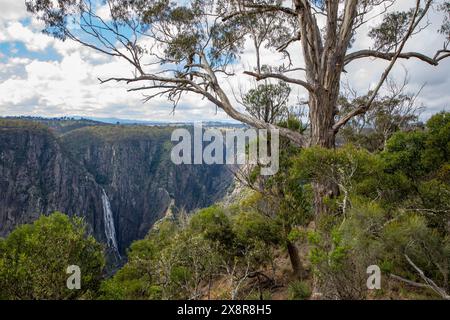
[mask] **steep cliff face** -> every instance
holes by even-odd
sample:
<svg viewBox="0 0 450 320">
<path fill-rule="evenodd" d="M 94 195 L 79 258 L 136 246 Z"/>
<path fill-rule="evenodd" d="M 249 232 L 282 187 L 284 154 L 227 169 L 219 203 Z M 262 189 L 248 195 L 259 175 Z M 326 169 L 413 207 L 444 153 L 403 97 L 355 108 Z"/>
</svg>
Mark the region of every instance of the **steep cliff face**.
<svg viewBox="0 0 450 320">
<path fill-rule="evenodd" d="M 174 165 L 170 160 L 171 144 L 170 140 L 171 128 L 103 126 L 88 127 L 72 131 L 58 138 L 45 129 L 21 124 L 17 125 L 0 126 L 0 236 L 4 236 L 19 224 L 33 221 L 41 213 L 49 213 L 56 210 L 85 217 L 95 236 L 100 240 L 111 245 L 112 240 L 108 238 L 108 224 L 112 222 L 119 252 L 123 253 L 133 240 L 144 237 L 153 224 L 165 215 L 170 205 L 172 211 L 182 209 L 189 211 L 209 205 L 222 197 L 232 182 L 232 173 L 224 166 L 190 165 Z M 105 200 L 104 193 L 107 197 L 112 221 L 106 219 Z"/>
<path fill-rule="evenodd" d="M 93 233 L 102 239 L 100 231 L 103 227 L 101 211 L 102 205 L 98 198 L 101 190 L 93 178 L 88 172 L 66 157 L 54 136 L 45 128 L 29 124 L 11 122 L 0 127 L 0 236 L 5 236 L 17 225 L 31 222 L 43 213 L 48 213 L 59 210 L 71 215 L 79 215 L 84 216 Z"/>
<path fill-rule="evenodd" d="M 189 211 L 201 207 L 208 206 L 224 195 L 232 180 L 232 176 L 228 169 L 223 166 L 191 165 L 174 165 L 170 159 L 171 144 L 170 137 L 173 128 L 147 127 L 130 127 L 108 126 L 84 128 L 74 131 L 62 137 L 63 144 L 72 155 L 74 159 L 90 172 L 98 184 L 104 188 L 109 197 L 114 217 L 120 251 L 124 250 L 134 239 L 144 237 L 152 225 L 166 213 L 172 200 L 175 207 Z"/>
</svg>

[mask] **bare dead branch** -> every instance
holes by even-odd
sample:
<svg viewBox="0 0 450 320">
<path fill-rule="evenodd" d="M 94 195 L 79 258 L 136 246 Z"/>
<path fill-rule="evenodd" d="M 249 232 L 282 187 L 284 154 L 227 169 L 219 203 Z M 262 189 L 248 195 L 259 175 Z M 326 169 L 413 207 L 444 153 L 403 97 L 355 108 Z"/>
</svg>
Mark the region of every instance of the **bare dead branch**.
<svg viewBox="0 0 450 320">
<path fill-rule="evenodd" d="M 418 272 L 420 276 L 425 282 L 427 287 L 431 289 L 439 295 L 444 299 L 446 300 L 450 300 L 450 295 L 446 293 L 444 289 L 440 288 L 432 279 L 428 278 L 422 270 L 411 260 L 409 256 L 405 254 L 405 257 L 409 264 Z"/>
<path fill-rule="evenodd" d="M 373 91 L 367 103 L 356 108 L 352 111 L 340 118 L 335 124 L 332 129 L 335 133 L 351 119 L 355 116 L 367 112 L 371 106 L 383 84 L 387 78 L 390 72 L 393 68 L 398 59 L 402 52 L 404 47 L 414 31 L 431 6 L 432 0 L 428 0 L 426 4 L 424 9 L 420 13 L 420 0 L 416 0 L 416 7 L 414 12 L 408 29 L 399 46 L 397 50 L 391 59 L 389 64 L 383 73 L 377 85 Z"/>
<path fill-rule="evenodd" d="M 288 77 L 284 75 L 277 73 L 257 73 L 249 71 L 246 71 L 243 73 L 252 76 L 253 78 L 254 76 L 257 81 L 270 78 L 277 79 L 290 83 L 299 85 L 303 87 L 309 91 L 314 91 L 314 89 L 310 84 L 305 81 Z"/>
<path fill-rule="evenodd" d="M 361 50 L 348 54 L 345 58 L 345 65 L 355 60 L 370 57 L 378 58 L 386 60 L 391 60 L 395 57 L 396 53 L 392 52 L 390 53 L 386 53 L 378 51 L 372 50 Z M 436 67 L 441 60 L 445 58 L 450 56 L 450 51 L 441 50 L 433 57 L 429 57 L 423 54 L 416 52 L 408 52 L 399 54 L 397 58 L 405 59 L 416 58 Z"/>
</svg>

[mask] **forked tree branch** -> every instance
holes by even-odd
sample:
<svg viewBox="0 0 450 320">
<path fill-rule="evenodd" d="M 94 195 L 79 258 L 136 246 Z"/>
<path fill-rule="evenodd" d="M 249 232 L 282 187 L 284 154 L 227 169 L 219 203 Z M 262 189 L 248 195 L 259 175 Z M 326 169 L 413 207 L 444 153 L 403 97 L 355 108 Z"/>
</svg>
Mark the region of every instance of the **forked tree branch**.
<svg viewBox="0 0 450 320">
<path fill-rule="evenodd" d="M 258 81 L 270 78 L 278 79 L 288 83 L 295 84 L 302 86 L 306 89 L 311 92 L 315 90 L 314 89 L 310 84 L 305 81 L 288 77 L 282 74 L 276 73 L 258 73 L 247 71 L 243 73 L 252 76 Z"/>
<path fill-rule="evenodd" d="M 446 300 L 450 300 L 450 295 L 446 293 L 444 289 L 440 288 L 432 279 L 428 278 L 422 270 L 410 259 L 408 255 L 405 254 L 405 257 L 408 262 L 419 274 L 426 284 L 426 288 L 427 287 L 431 289 L 441 296 L 442 298 Z"/>
<path fill-rule="evenodd" d="M 424 9 L 420 11 L 421 0 L 416 0 L 416 7 L 414 12 L 408 29 L 399 46 L 397 50 L 390 60 L 390 62 L 388 66 L 383 73 L 377 85 L 370 96 L 366 104 L 361 105 L 339 119 L 332 128 L 334 132 L 336 132 L 349 121 L 354 117 L 358 115 L 366 113 L 370 108 L 377 95 L 388 76 L 401 54 L 407 42 L 413 33 L 415 29 L 428 11 L 432 3 L 432 0 L 427 0 Z"/>
<path fill-rule="evenodd" d="M 445 49 L 437 52 L 434 57 L 430 57 L 418 52 L 408 52 L 399 54 L 398 58 L 402 59 L 406 59 L 415 58 L 423 61 L 431 65 L 436 66 L 438 65 L 440 61 L 450 56 L 450 50 L 445 50 Z M 378 58 L 386 60 L 390 60 L 394 58 L 396 54 L 395 52 L 388 53 L 372 50 L 361 50 L 348 54 L 345 58 L 345 65 L 355 60 L 365 58 L 371 57 Z"/>
<path fill-rule="evenodd" d="M 237 16 L 244 15 L 261 14 L 269 12 L 281 12 L 292 16 L 296 16 L 298 14 L 292 9 L 287 7 L 267 4 L 253 4 L 249 3 L 245 4 L 241 5 L 245 8 L 252 9 L 250 10 L 238 10 L 233 12 L 222 18 L 222 21 L 226 21 L 233 18 Z"/>
</svg>

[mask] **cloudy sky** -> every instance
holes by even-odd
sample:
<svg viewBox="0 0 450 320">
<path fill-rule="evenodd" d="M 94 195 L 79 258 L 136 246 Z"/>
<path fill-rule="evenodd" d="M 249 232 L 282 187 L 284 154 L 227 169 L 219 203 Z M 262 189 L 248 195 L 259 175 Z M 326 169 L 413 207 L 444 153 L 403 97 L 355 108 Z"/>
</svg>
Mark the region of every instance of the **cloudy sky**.
<svg viewBox="0 0 450 320">
<path fill-rule="evenodd" d="M 42 25 L 27 14 L 23 0 L 0 0 L 0 116 L 23 115 L 30 115 L 52 117 L 64 116 L 113 117 L 127 119 L 177 121 L 198 120 L 230 120 L 225 114 L 200 97 L 192 94 L 187 96 L 182 100 L 174 114 L 171 113 L 173 106 L 162 97 L 143 104 L 142 92 L 128 93 L 124 85 L 115 83 L 100 84 L 97 77 L 118 76 L 131 76 L 132 69 L 123 61 L 105 56 L 70 41 L 62 42 L 41 33 Z M 393 76 L 398 79 L 402 79 L 407 68 L 409 76 L 408 91 L 415 92 L 425 84 L 418 102 L 425 107 L 422 119 L 428 118 L 430 114 L 443 110 L 450 110 L 450 58 L 441 62 L 440 66 L 436 68 L 419 61 L 410 60 L 401 62 L 394 70 Z M 376 83 L 387 62 L 368 60 L 356 61 L 350 65 L 343 80 L 349 84 L 362 95 Z M 405 51 L 415 50 L 430 55 L 442 47 L 443 37 L 436 32 L 442 17 L 435 12 L 431 12 L 427 18 L 431 24 L 428 28 L 410 40 Z M 224 80 L 225 87 L 230 96 L 238 91 L 237 87 L 250 88 L 253 84 L 246 76 L 240 75 L 231 81 Z M 249 69 L 253 58 L 252 50 L 250 46 L 245 51 L 239 64 L 235 66 L 235 72 L 239 74 Z M 362 30 L 361 35 L 357 38 L 352 50 L 371 47 L 371 41 L 366 35 L 368 30 Z M 264 52 L 263 62 L 281 64 L 281 55 L 271 52 Z M 291 50 L 294 55 L 294 62 L 301 66 L 302 58 L 297 47 L 292 46 Z M 398 7 L 411 7 L 416 0 L 400 0 Z M 305 97 L 305 92 L 296 88 L 292 91 L 294 97 Z M 377 23 L 377 18 L 370 23 Z"/>
</svg>

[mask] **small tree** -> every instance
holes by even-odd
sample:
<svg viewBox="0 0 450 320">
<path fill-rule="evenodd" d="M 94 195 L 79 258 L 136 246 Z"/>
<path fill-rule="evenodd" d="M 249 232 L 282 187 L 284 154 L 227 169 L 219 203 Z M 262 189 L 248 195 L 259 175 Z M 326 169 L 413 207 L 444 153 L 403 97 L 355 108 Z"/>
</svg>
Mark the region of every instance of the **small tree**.
<svg viewBox="0 0 450 320">
<path fill-rule="evenodd" d="M 79 218 L 70 218 L 63 214 L 56 212 L 49 216 L 42 216 L 32 224 L 24 225 L 17 228 L 5 239 L 0 240 L 0 298 L 9 299 L 73 299 L 85 297 L 89 298 L 95 295 L 99 286 L 105 262 L 102 247 L 92 236 L 87 235 L 85 223 Z M 66 271 L 70 265 L 76 265 L 80 267 L 81 273 L 81 290 L 68 290 L 66 283 L 69 276 Z"/>
<path fill-rule="evenodd" d="M 408 79 L 406 75 L 404 81 L 400 85 L 392 79 L 386 80 L 386 93 L 382 96 L 380 95 L 373 103 L 371 110 L 355 117 L 344 126 L 341 131 L 342 136 L 346 141 L 365 148 L 371 151 L 380 151 L 384 149 L 389 138 L 396 132 L 400 130 L 409 130 L 413 129 L 423 108 L 416 102 L 420 92 L 414 93 L 407 92 Z M 353 90 L 348 90 L 349 94 L 340 98 L 338 102 L 341 110 L 351 110 L 354 105 L 368 99 L 368 96 L 359 97 Z"/>
<path fill-rule="evenodd" d="M 254 117 L 267 123 L 276 124 L 282 120 L 285 120 L 288 115 L 288 101 L 291 89 L 285 82 L 280 82 L 277 84 L 261 84 L 244 95 L 243 103 L 248 113 Z"/>
</svg>

